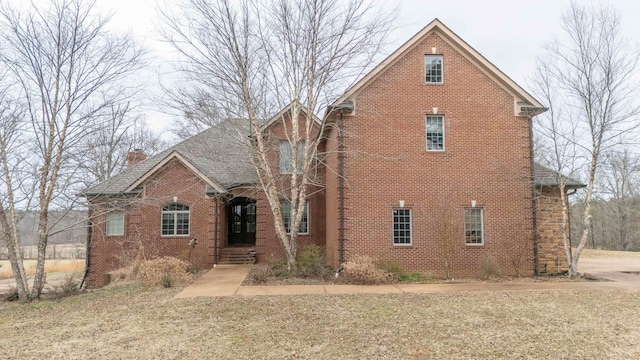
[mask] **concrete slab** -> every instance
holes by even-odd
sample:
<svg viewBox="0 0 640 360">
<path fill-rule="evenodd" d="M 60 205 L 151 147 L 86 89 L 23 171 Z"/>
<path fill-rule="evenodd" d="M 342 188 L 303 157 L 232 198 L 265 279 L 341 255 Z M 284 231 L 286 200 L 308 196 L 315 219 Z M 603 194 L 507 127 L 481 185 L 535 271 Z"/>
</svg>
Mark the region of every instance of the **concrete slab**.
<svg viewBox="0 0 640 360">
<path fill-rule="evenodd" d="M 250 266 L 246 265 L 219 265 L 215 268 L 210 270 L 180 292 L 174 298 L 204 297 L 212 297 L 231 296 L 235 295 L 238 289 L 244 280 L 250 270 Z"/>
<path fill-rule="evenodd" d="M 250 296 L 265 295 L 295 295 L 324 294 L 326 293 L 324 285 L 289 285 L 285 286 L 241 286 L 236 293 L 236 295 Z"/>
<path fill-rule="evenodd" d="M 401 293 L 402 291 L 397 287 L 393 285 L 325 285 L 324 287 L 327 294 L 335 295 L 340 294 L 386 294 Z"/>
</svg>

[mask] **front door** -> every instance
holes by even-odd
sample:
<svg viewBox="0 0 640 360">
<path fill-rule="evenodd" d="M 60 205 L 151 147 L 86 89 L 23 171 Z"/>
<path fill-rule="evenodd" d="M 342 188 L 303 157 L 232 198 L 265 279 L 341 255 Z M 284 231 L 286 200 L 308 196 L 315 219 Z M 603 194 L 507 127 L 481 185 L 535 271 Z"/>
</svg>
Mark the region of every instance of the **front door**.
<svg viewBox="0 0 640 360">
<path fill-rule="evenodd" d="M 235 198 L 229 203 L 228 222 L 228 242 L 229 246 L 243 246 L 241 245 L 251 246 L 255 245 L 256 237 L 256 209 L 255 200 L 247 198 Z"/>
</svg>

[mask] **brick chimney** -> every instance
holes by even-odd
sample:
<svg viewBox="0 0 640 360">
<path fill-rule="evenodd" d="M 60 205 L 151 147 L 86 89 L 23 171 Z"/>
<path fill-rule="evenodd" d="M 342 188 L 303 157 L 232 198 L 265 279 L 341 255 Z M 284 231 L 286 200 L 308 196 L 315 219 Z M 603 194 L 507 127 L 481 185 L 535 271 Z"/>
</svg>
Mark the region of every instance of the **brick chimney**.
<svg viewBox="0 0 640 360">
<path fill-rule="evenodd" d="M 132 166 L 137 164 L 137 163 L 141 162 L 146 159 L 146 156 L 142 150 L 143 149 L 133 149 L 135 150 L 129 152 L 127 156 L 127 162 L 128 166 Z"/>
</svg>

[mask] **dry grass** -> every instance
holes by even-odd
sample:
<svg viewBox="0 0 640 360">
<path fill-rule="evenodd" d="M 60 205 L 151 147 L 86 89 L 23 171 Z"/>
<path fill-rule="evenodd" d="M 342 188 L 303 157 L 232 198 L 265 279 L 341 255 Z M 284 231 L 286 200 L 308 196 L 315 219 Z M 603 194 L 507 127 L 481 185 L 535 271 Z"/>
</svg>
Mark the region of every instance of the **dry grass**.
<svg viewBox="0 0 640 360">
<path fill-rule="evenodd" d="M 636 257 L 640 260 L 640 252 L 622 251 L 601 250 L 589 249 L 584 249 L 581 254 L 581 258 L 591 258 L 614 257 Z"/>
<path fill-rule="evenodd" d="M 128 359 L 169 359 L 198 358 L 234 359 L 248 358 L 363 359 L 412 359 L 487 359 L 506 358 L 567 359 L 588 358 L 607 359 L 640 358 L 640 324 L 637 320 L 640 309 L 640 297 L 637 292 L 603 291 L 484 292 L 422 295 L 414 294 L 331 296 L 279 296 L 177 299 L 171 298 L 179 289 L 148 289 L 133 285 L 112 287 L 52 302 L 40 302 L 22 306 L 11 302 L 0 305 L 0 359 L 71 359 L 75 358 Z"/>
<path fill-rule="evenodd" d="M 55 259 L 57 260 L 46 260 L 45 265 L 45 271 L 47 274 L 58 273 L 64 273 L 82 271 L 85 265 L 85 259 L 67 259 L 61 260 Z M 0 279 L 6 279 L 13 278 L 13 273 L 9 260 L 0 260 Z M 37 260 L 25 260 L 24 263 L 27 276 L 35 274 Z"/>
</svg>

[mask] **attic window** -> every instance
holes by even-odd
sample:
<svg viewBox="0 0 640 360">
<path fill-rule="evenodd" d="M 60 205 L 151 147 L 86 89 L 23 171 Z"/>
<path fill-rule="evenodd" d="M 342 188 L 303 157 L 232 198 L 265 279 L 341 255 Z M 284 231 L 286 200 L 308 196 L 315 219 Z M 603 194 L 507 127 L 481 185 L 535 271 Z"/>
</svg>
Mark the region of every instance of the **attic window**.
<svg viewBox="0 0 640 360">
<path fill-rule="evenodd" d="M 443 55 L 425 55 L 425 79 L 426 83 L 437 84 L 443 83 Z"/>
</svg>

